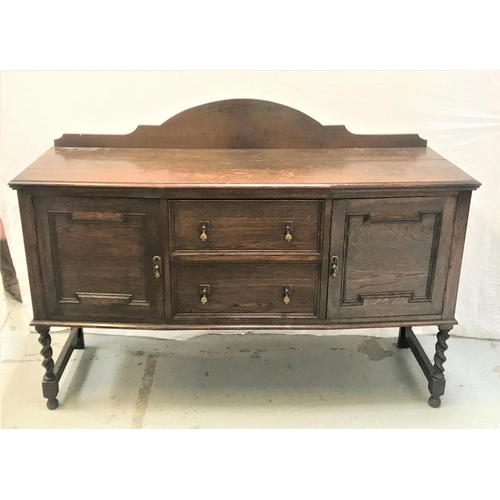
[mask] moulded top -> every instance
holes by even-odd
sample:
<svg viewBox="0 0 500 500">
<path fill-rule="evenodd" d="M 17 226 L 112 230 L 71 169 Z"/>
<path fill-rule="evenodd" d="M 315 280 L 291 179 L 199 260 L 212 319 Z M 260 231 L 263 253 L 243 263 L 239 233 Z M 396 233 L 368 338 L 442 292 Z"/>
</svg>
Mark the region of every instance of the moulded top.
<svg viewBox="0 0 500 500">
<path fill-rule="evenodd" d="M 342 189 L 363 188 L 389 189 L 394 188 L 425 188 L 434 187 L 458 189 L 475 189 L 481 186 L 479 182 L 429 148 L 403 148 L 283 149 L 201 149 L 51 148 L 8 184 L 13 188 L 36 186 L 71 186 L 94 187 L 146 188 L 241 187 L 280 187 L 289 188 L 316 187 Z"/>
</svg>

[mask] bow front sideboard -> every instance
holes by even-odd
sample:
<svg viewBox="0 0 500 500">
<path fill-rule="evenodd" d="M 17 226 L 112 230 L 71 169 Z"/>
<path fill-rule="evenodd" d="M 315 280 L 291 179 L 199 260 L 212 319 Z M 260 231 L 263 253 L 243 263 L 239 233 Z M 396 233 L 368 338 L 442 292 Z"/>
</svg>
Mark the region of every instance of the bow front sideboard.
<svg viewBox="0 0 500 500">
<path fill-rule="evenodd" d="M 83 327 L 152 329 L 329 329 L 399 327 L 398 347 L 411 349 L 429 383 L 429 405 L 439 407 L 445 386 L 444 365 L 448 334 L 455 323 L 455 308 L 471 193 L 481 184 L 428 147 L 418 135 L 353 135 L 343 126 L 325 126 L 299 111 L 279 104 L 247 98 L 205 104 L 185 111 L 157 126 L 140 126 L 128 135 L 62 135 L 50 149 L 9 183 L 18 193 L 34 314 L 33 323 L 40 337 L 44 370 L 42 389 L 50 410 L 58 407 L 59 380 L 74 349 L 84 349 Z M 438 328 L 436 348 L 432 360 L 425 354 L 411 326 L 434 325 Z M 55 364 L 49 331 L 52 326 L 71 327 L 71 333 Z"/>
</svg>

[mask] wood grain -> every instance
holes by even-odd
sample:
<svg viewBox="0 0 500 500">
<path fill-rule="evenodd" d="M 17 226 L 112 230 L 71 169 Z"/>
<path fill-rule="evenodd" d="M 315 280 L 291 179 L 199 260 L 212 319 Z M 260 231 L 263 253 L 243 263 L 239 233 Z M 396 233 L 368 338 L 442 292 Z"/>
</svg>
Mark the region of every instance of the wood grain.
<svg viewBox="0 0 500 500">
<path fill-rule="evenodd" d="M 174 298 L 174 320 L 182 318 L 193 321 L 192 316 L 208 316 L 241 315 L 279 317 L 297 316 L 315 318 L 318 312 L 318 293 L 319 277 L 317 264 L 289 263 L 285 264 L 255 263 L 250 265 L 242 263 L 236 264 L 175 263 L 172 267 Z M 200 302 L 200 284 L 210 284 L 210 292 L 206 305 Z M 283 289 L 285 285 L 292 285 L 291 302 L 285 305 Z"/>
<path fill-rule="evenodd" d="M 140 126 L 130 134 L 122 135 L 96 135 L 66 134 L 54 141 L 55 146 L 66 147 L 168 148 L 207 149 L 267 149 L 340 148 L 371 147 L 426 147 L 426 141 L 415 134 L 397 135 L 358 135 L 350 133 L 344 126 L 324 126 L 307 115 L 295 109 L 273 102 L 251 99 L 232 99 L 204 104 L 181 112 L 159 126 Z"/>
<path fill-rule="evenodd" d="M 461 190 L 443 187 L 434 187 L 407 188 L 403 186 L 397 186 L 390 188 L 380 189 L 375 186 L 360 188 L 337 188 L 325 186 L 320 187 L 268 186 L 261 186 L 222 187 L 214 188 L 198 186 L 185 187 L 181 189 L 175 188 L 139 188 L 110 186 L 106 187 L 92 187 L 64 186 L 64 196 L 75 197 L 104 198 L 136 198 L 145 199 L 182 200 L 188 199 L 207 200 L 229 199 L 236 200 L 271 200 L 279 199 L 294 200 L 341 199 L 352 198 L 361 199 L 393 197 L 398 198 L 429 196 L 449 196 L 456 197 Z M 30 195 L 54 197 L 61 195 L 61 186 L 32 185 L 18 188 L 20 191 Z"/>
<path fill-rule="evenodd" d="M 160 304 L 163 299 L 164 305 L 164 316 L 166 321 L 170 321 L 173 315 L 172 306 L 172 292 L 171 269 L 171 265 L 170 265 L 172 253 L 169 242 L 170 242 L 170 234 L 171 230 L 170 226 L 168 206 L 168 201 L 163 198 L 160 202 L 160 211 L 159 215 L 160 221 L 160 236 L 162 247 L 163 286 L 163 290 L 159 289 L 157 292 L 157 300 Z"/>
<path fill-rule="evenodd" d="M 411 326 L 438 325 L 440 329 L 430 384 L 431 405 L 437 406 L 444 388 L 443 365 L 448 331 L 456 322 L 454 315 L 471 193 L 480 183 L 430 149 L 418 135 L 371 136 L 350 134 L 344 126 L 324 126 L 302 112 L 279 104 L 253 100 L 229 100 L 188 109 L 159 126 L 141 126 L 127 136 L 65 135 L 53 147 L 9 183 L 18 193 L 35 318 L 32 322 L 41 336 L 44 375 L 43 390 L 50 409 L 57 408 L 58 380 L 74 348 L 84 348 L 82 327 L 138 328 L 147 330 L 210 329 L 309 330 L 388 327 L 402 327 L 399 346 L 411 348 L 429 379 L 429 362 L 412 333 Z M 49 331 L 50 326 L 69 326 L 75 328 L 59 359 L 55 375 Z M 199 239 L 202 224 L 208 240 Z M 287 226 L 293 239 L 285 240 Z M 332 262 L 339 264 L 332 277 Z"/>
<path fill-rule="evenodd" d="M 39 237 L 36 227 L 32 195 L 24 192 L 18 192 L 18 200 L 21 219 L 24 242 L 25 253 L 27 262 L 28 273 L 34 318 L 41 320 L 47 317 L 45 309 L 44 296 L 44 288 L 42 276 L 39 247 Z"/>
<path fill-rule="evenodd" d="M 271 318 L 267 317 L 263 318 L 242 316 L 236 324 L 235 316 L 223 317 L 219 316 L 215 319 L 209 315 L 205 318 L 193 315 L 193 322 L 179 321 L 164 323 L 137 323 L 106 321 L 94 321 L 90 319 L 82 321 L 62 320 L 34 320 L 30 324 L 34 326 L 75 327 L 80 325 L 87 328 L 138 329 L 155 331 L 160 330 L 200 330 L 208 332 L 220 330 L 243 330 L 247 329 L 264 330 L 283 330 L 287 331 L 308 330 L 367 329 L 393 327 L 398 329 L 401 325 L 412 326 L 434 326 L 439 323 L 440 316 L 407 316 L 399 318 L 386 318 L 346 320 L 340 320 L 333 322 L 322 319 L 307 319 L 288 317 L 284 322 L 282 317 Z M 457 320 L 452 320 L 445 323 L 450 326 L 457 324 Z"/>
<path fill-rule="evenodd" d="M 416 189 L 421 188 L 476 189 L 481 184 L 447 160 L 437 157 L 426 148 L 404 149 L 381 149 L 359 150 L 355 149 L 263 150 L 181 150 L 137 149 L 57 149 L 51 148 L 8 184 L 14 188 L 34 186 L 85 187 L 101 188 L 182 189 L 211 189 L 246 188 L 257 190 L 264 188 L 325 188 L 339 191 L 358 189 Z"/>
<path fill-rule="evenodd" d="M 385 317 L 424 314 L 442 314 L 444 289 L 451 242 L 451 233 L 455 202 L 454 198 L 429 198 L 420 198 L 369 200 L 341 200 L 334 202 L 331 242 L 331 254 L 338 256 L 339 262 L 338 278 L 330 280 L 330 289 L 328 317 L 334 319 L 338 318 Z"/>
<path fill-rule="evenodd" d="M 257 201 L 253 200 L 237 201 L 211 201 L 202 202 L 198 201 L 171 201 L 170 208 L 172 236 L 171 250 L 197 250 L 202 252 L 213 250 L 243 250 L 247 251 L 264 250 L 279 250 L 290 252 L 309 250 L 321 251 L 321 214 L 323 210 L 323 201 L 310 202 L 304 201 L 289 202 L 285 200 L 271 201 Z M 291 241 L 285 241 L 284 221 L 292 222 Z M 200 239 L 201 232 L 199 228 L 199 221 L 209 222 L 205 241 Z"/>
<path fill-rule="evenodd" d="M 127 200 L 72 198 L 35 198 L 36 223 L 39 230 L 38 244 L 42 262 L 41 271 L 44 287 L 43 295 L 46 308 L 51 317 L 102 318 L 145 321 L 164 321 L 163 286 L 161 280 L 154 279 L 152 268 L 152 258 L 156 255 L 162 255 L 159 227 L 159 202 L 152 200 Z M 91 206 L 92 218 L 86 220 L 77 218 L 74 214 L 88 214 Z"/>
<path fill-rule="evenodd" d="M 451 247 L 451 254 L 449 264 L 449 268 L 447 272 L 447 280 L 443 316 L 444 319 L 454 318 L 457 298 L 461 267 L 464 249 L 467 226 L 471 197 L 471 192 L 462 192 L 458 197 L 454 221 L 453 232 Z"/>
</svg>

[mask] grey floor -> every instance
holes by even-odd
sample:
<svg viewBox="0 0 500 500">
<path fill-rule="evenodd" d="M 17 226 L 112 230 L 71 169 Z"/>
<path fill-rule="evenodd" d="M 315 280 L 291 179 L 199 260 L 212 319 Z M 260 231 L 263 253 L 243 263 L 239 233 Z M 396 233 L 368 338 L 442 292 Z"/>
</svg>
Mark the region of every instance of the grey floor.
<svg viewBox="0 0 500 500">
<path fill-rule="evenodd" d="M 377 330 L 365 330 L 366 336 L 352 335 L 321 336 L 247 333 L 243 335 L 205 335 L 181 341 L 96 334 L 86 334 L 86 350 L 74 352 L 63 376 L 59 395 L 60 407 L 53 412 L 46 409 L 40 386 L 42 373 L 37 336 L 30 333 L 24 308 L 2 295 L 1 366 L 1 422 L 3 428 L 442 428 L 498 428 L 500 424 L 500 343 L 496 341 L 456 338 L 450 338 L 446 365 L 447 389 L 440 409 L 428 407 L 426 381 L 410 351 L 395 348 L 397 329 L 393 338 L 376 338 Z M 53 346 L 56 357 L 67 337 L 67 333 L 53 333 Z M 427 352 L 433 353 L 435 337 L 427 334 L 418 336 Z"/>
</svg>

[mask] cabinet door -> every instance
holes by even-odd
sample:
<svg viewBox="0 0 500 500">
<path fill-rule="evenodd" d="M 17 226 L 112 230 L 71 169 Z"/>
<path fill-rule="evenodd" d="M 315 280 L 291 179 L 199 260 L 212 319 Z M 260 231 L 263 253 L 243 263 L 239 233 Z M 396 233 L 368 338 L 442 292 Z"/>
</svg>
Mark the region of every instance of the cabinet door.
<svg viewBox="0 0 500 500">
<path fill-rule="evenodd" d="M 328 304 L 328 319 L 394 318 L 404 316 L 438 315 L 442 313 L 455 205 L 455 197 L 416 197 L 404 198 L 350 200 L 336 200 L 333 205 L 330 256 L 330 270 Z M 332 276 L 333 264 L 337 265 L 337 277 Z"/>
<path fill-rule="evenodd" d="M 111 199 L 35 197 L 34 202 L 46 312 L 48 319 L 82 320 L 100 322 L 116 321 L 129 322 L 158 322 L 164 320 L 163 287 L 163 276 L 155 277 L 153 258 L 162 256 L 160 221 L 160 201 L 118 198 Z M 159 267 L 157 275 L 162 273 Z"/>
</svg>

